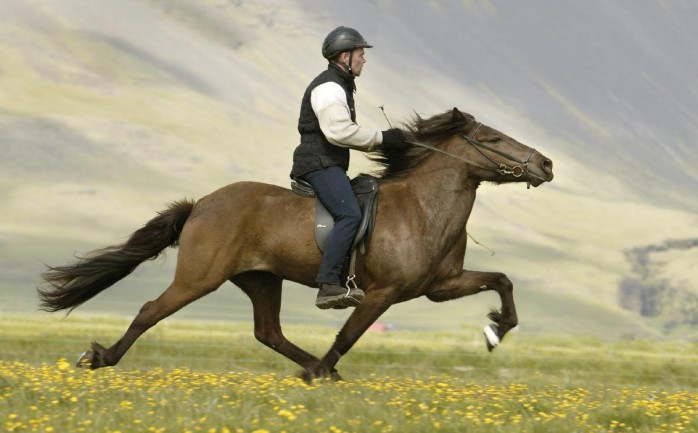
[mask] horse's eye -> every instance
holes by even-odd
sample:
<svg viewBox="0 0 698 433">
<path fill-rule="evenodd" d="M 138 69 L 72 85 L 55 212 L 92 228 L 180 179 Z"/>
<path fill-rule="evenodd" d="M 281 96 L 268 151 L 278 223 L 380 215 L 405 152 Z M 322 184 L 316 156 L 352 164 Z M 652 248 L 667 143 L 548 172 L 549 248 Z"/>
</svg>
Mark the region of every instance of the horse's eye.
<svg viewBox="0 0 698 433">
<path fill-rule="evenodd" d="M 495 136 L 496 137 L 491 137 L 493 138 L 486 140 L 492 143 L 496 143 L 500 141 L 501 141 L 501 137 Z"/>
</svg>

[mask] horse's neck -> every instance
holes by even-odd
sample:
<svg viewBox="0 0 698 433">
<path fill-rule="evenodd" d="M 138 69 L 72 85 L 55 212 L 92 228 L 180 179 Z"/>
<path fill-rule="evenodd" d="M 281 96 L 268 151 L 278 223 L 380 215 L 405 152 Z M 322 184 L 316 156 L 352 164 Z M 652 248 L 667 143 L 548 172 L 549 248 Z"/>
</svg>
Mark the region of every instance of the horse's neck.
<svg viewBox="0 0 698 433">
<path fill-rule="evenodd" d="M 456 233 L 465 230 L 465 226 L 471 212 L 476 195 L 477 183 L 465 180 L 459 171 L 444 169 L 417 176 L 407 181 L 413 191 L 420 208 L 431 225 L 431 229 L 446 233 Z"/>
</svg>

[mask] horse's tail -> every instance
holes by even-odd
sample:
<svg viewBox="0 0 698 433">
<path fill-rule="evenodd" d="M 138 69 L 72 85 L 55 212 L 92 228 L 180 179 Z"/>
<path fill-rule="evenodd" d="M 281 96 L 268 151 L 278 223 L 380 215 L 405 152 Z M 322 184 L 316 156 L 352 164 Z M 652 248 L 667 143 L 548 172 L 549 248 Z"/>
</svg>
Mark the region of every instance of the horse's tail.
<svg viewBox="0 0 698 433">
<path fill-rule="evenodd" d="M 51 267 L 41 275 L 47 286 L 38 288 L 41 309 L 52 312 L 63 310 L 71 311 L 128 275 L 143 261 L 155 259 L 165 248 L 177 245 L 180 233 L 194 206 L 194 202 L 187 200 L 171 203 L 168 209 L 160 213 L 141 228 L 132 234 L 125 244 L 108 247 L 88 253 L 73 264 L 65 266 Z"/>
</svg>

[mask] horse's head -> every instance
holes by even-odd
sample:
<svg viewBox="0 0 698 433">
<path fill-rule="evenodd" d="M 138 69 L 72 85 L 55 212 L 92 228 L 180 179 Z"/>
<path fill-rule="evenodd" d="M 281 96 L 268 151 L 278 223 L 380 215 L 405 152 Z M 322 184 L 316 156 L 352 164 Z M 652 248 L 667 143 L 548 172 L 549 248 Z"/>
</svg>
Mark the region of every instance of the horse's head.
<svg viewBox="0 0 698 433">
<path fill-rule="evenodd" d="M 416 115 L 410 123 L 405 124 L 409 146 L 405 149 L 384 148 L 370 158 L 383 166 L 383 170 L 378 173 L 381 178 L 394 178 L 406 176 L 430 156 L 435 154 L 446 154 L 454 164 L 469 168 L 467 175 L 481 181 L 489 181 L 497 183 L 524 182 L 536 186 L 553 179 L 552 161 L 534 149 L 528 147 L 495 129 L 476 121 L 472 115 L 464 113 L 455 108 L 446 112 L 426 119 Z"/>
<path fill-rule="evenodd" d="M 474 168 L 474 172 L 483 180 L 498 183 L 525 182 L 536 187 L 547 181 L 553 181 L 553 165 L 552 161 L 536 150 L 525 145 L 497 130 L 475 120 L 471 115 L 465 114 L 454 108 L 451 113 L 453 123 L 461 126 L 448 145 L 449 149 Z"/>
</svg>

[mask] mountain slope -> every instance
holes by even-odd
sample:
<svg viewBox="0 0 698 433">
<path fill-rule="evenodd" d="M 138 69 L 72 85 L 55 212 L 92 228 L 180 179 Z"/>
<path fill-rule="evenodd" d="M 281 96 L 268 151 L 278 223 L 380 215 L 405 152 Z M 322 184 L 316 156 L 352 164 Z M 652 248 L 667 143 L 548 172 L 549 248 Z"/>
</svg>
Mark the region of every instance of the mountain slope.
<svg viewBox="0 0 698 433">
<path fill-rule="evenodd" d="M 297 136 L 295 125 L 300 97 L 309 79 L 325 66 L 319 52 L 323 36 L 338 24 L 355 25 L 374 46 L 358 83 L 357 106 L 360 122 L 374 128 L 387 127 L 378 106 L 383 104 L 394 122 L 407 119 L 413 111 L 429 116 L 456 106 L 546 154 L 555 162 L 556 181 L 530 192 L 519 186 L 481 187 L 468 230 L 497 254 L 471 244 L 466 259 L 467 268 L 505 271 L 529 297 L 565 296 L 614 310 L 625 319 L 617 289 L 632 267 L 624 252 L 634 248 L 698 236 L 698 176 L 688 168 L 698 161 L 696 114 L 698 109 L 696 5 L 686 0 L 665 4 L 647 1 L 632 8 L 600 1 L 514 4 L 497 2 L 320 2 L 316 0 L 244 2 L 177 0 L 65 1 L 45 3 L 11 0 L 0 3 L 0 147 L 0 199 L 4 205 L 0 225 L 1 292 L 21 309 L 34 302 L 34 289 L 44 262 L 55 265 L 69 260 L 71 255 L 118 242 L 174 199 L 202 196 L 232 181 L 255 180 L 285 185 Z M 172 277 L 173 253 L 162 266 L 151 266 L 116 287 L 114 296 L 139 304 L 159 293 Z M 370 171 L 371 165 L 359 154 L 353 156 L 351 172 Z M 669 279 L 696 271 L 670 267 Z M 308 309 L 306 299 L 290 309 Z M 233 302 L 246 302 L 236 294 Z"/>
</svg>

